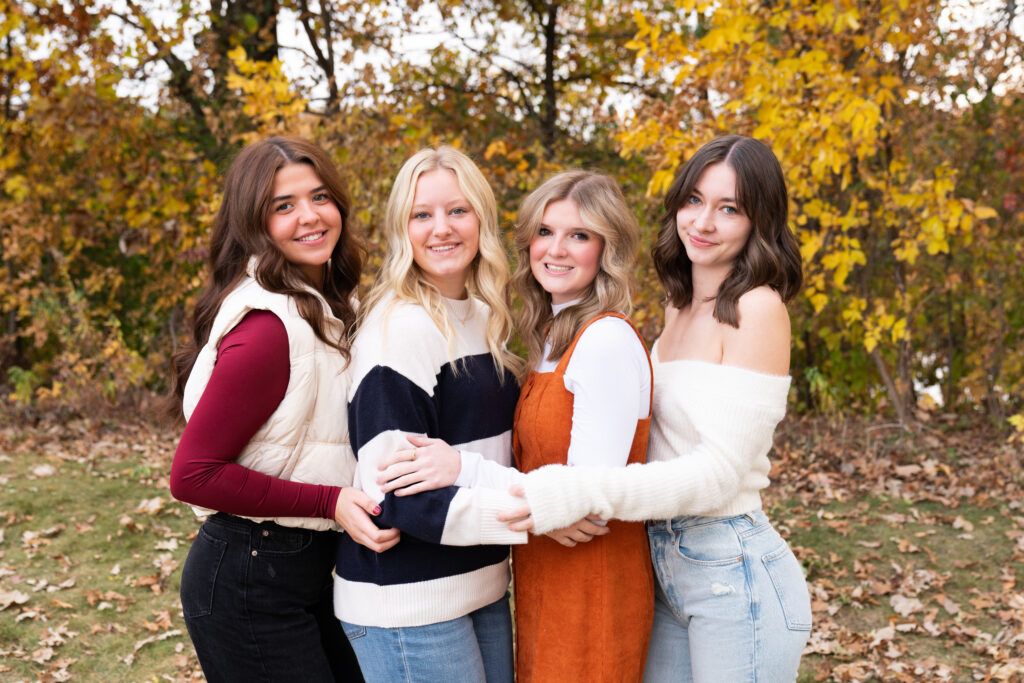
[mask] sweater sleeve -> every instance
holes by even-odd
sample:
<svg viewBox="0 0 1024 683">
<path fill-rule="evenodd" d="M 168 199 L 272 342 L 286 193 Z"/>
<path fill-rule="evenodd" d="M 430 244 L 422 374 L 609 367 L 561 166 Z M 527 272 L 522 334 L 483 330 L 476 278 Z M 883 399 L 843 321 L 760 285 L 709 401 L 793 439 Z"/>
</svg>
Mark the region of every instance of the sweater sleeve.
<svg viewBox="0 0 1024 683">
<path fill-rule="evenodd" d="M 524 487 L 534 523 L 534 533 L 539 534 L 562 527 L 584 516 L 631 520 L 666 519 L 678 516 L 707 514 L 734 498 L 757 459 L 764 457 L 771 445 L 774 429 L 785 413 L 785 393 L 771 388 L 774 398 L 766 403 L 763 396 L 752 396 L 746 392 L 757 387 L 740 388 L 723 382 L 718 388 L 705 384 L 684 389 L 696 395 L 686 403 L 689 418 L 698 434 L 698 442 L 686 452 L 676 452 L 673 459 L 630 465 L 624 468 L 547 466 L 527 474 Z M 673 419 L 677 416 L 656 414 L 655 419 Z M 778 378 L 750 379 L 753 384 Z"/>
<path fill-rule="evenodd" d="M 172 495 L 183 502 L 232 514 L 256 517 L 314 517 L 331 519 L 341 487 L 299 483 L 273 477 L 238 465 L 235 461 L 244 448 L 279 405 L 285 394 L 289 379 L 289 342 L 284 323 L 270 311 L 252 311 L 222 339 L 218 347 L 217 361 L 209 381 L 183 433 L 172 462 L 170 485 Z"/>
<path fill-rule="evenodd" d="M 395 306 L 382 322 L 379 317 L 369 319 L 355 340 L 353 354 L 359 365 L 351 392 L 348 413 L 351 439 L 358 461 L 355 476 L 355 483 L 380 504 L 382 512 L 374 521 L 382 527 L 394 527 L 425 541 L 450 545 L 505 544 L 526 542 L 526 533 L 512 531 L 495 519 L 498 512 L 515 506 L 515 499 L 505 491 L 483 487 L 463 488 L 452 486 L 403 497 L 382 493 L 376 481 L 378 463 L 397 450 L 407 447 L 406 435 L 415 434 L 443 438 L 441 426 L 445 421 L 436 391 L 441 368 L 447 364 L 447 347 L 431 321 L 417 306 Z M 455 403 L 472 406 L 472 396 Z"/>
</svg>

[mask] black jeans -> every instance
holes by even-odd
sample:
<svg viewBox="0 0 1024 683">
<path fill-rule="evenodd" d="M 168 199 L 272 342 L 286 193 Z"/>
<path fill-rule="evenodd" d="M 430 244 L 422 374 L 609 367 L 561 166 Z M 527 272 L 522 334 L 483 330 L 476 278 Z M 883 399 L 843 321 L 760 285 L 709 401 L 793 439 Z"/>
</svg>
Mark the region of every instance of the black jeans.
<svg viewBox="0 0 1024 683">
<path fill-rule="evenodd" d="M 192 545 L 183 569 L 180 594 L 186 625 L 206 678 L 212 683 L 242 681 L 363 681 L 358 664 L 347 638 L 333 612 L 332 575 L 338 535 L 330 531 L 318 532 L 282 526 L 272 522 L 259 523 L 219 512 L 206 520 Z"/>
</svg>

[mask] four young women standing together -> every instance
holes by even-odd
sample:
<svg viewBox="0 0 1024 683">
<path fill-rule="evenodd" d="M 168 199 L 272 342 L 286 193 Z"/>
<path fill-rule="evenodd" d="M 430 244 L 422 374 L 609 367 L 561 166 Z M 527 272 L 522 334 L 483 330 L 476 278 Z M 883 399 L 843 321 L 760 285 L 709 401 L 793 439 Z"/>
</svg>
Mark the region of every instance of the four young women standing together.
<svg viewBox="0 0 1024 683">
<path fill-rule="evenodd" d="M 799 257 L 786 223 L 787 199 L 778 162 L 762 143 L 733 136 L 712 142 L 682 169 L 670 193 L 655 258 L 668 298 L 665 330 L 654 351 L 654 379 L 645 346 L 627 318 L 638 230 L 615 182 L 599 174 L 566 171 L 550 180 L 525 199 L 516 224 L 517 269 L 512 281 L 523 303 L 518 329 L 529 350 L 529 372 L 505 347 L 512 329 L 507 292 L 508 277 L 493 194 L 474 163 L 454 149 L 423 150 L 403 165 L 390 195 L 384 227 L 389 249 L 375 284 L 359 309 L 356 337 L 349 350 L 359 258 L 345 219 L 348 209 L 336 172 L 319 150 L 294 159 L 283 150 L 302 141 L 274 139 L 246 148 L 232 167 L 211 244 L 212 280 L 197 309 L 194 342 L 179 372 L 190 420 L 171 471 L 174 496 L 217 511 L 202 527 L 183 571 L 182 598 L 187 624 L 208 679 L 269 678 L 321 658 L 326 665 L 303 669 L 311 680 L 346 680 L 336 626 L 321 619 L 334 544 L 338 544 L 333 606 L 368 680 L 513 680 L 507 544 L 524 544 L 527 530 L 551 532 L 515 549 L 518 679 L 640 680 L 646 659 L 647 680 L 792 680 L 809 627 L 810 607 L 799 564 L 759 510 L 773 428 L 786 410 L 789 328 L 784 304 L 800 287 Z M 318 560 L 298 559 L 307 576 L 282 571 L 291 555 L 313 549 Z M 253 149 L 281 158 L 257 174 Z M 275 602 L 266 605 L 250 584 L 261 576 Z M 224 668 L 241 657 L 261 675 Z M 216 433 L 219 420 L 236 425 L 227 439 Z M 525 490 L 527 506 L 506 491 L 510 484 Z M 275 616 L 289 610 L 300 615 L 295 626 Z M 335 520 L 348 534 L 319 532 Z M 650 461 L 643 465 L 652 411 Z M 516 463 L 527 475 L 509 469 L 514 445 Z"/>
</svg>

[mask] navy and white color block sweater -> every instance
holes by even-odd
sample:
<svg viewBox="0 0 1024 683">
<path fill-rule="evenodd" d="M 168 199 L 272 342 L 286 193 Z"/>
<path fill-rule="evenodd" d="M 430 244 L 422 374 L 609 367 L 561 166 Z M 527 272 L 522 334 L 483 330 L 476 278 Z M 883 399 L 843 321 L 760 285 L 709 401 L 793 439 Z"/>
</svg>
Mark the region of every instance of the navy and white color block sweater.
<svg viewBox="0 0 1024 683">
<path fill-rule="evenodd" d="M 486 344 L 485 332 L 490 309 L 472 296 L 466 300 L 444 300 L 457 335 L 453 346 L 419 305 L 385 299 L 368 315 L 353 342 L 348 414 L 350 435 L 358 462 L 354 483 L 380 503 L 383 512 L 374 519 L 379 526 L 400 528 L 403 535 L 399 544 L 379 555 L 343 535 L 339 545 L 334 594 L 336 615 L 343 621 L 364 626 L 393 627 L 419 626 L 455 619 L 502 598 L 509 583 L 508 543 L 525 543 L 528 535 L 510 531 L 495 518 L 498 512 L 517 503 L 504 489 L 449 487 L 405 497 L 382 494 L 376 482 L 379 461 L 408 446 L 408 433 L 444 439 L 455 448 L 474 451 L 484 458 L 508 467 L 511 462 L 511 430 L 519 388 L 512 373 L 498 374 Z"/>
</svg>

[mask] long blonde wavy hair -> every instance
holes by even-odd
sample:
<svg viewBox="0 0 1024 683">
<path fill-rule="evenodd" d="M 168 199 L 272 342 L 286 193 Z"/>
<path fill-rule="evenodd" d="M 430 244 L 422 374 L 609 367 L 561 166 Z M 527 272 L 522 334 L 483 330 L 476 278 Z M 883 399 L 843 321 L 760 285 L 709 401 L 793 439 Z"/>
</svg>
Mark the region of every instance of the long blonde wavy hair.
<svg viewBox="0 0 1024 683">
<path fill-rule="evenodd" d="M 582 325 L 597 316 L 609 312 L 631 313 L 635 260 L 640 238 L 639 227 L 616 181 L 606 175 L 590 171 L 573 170 L 561 172 L 549 179 L 524 199 L 517 215 L 514 240 L 518 261 L 511 283 L 523 304 L 517 318 L 517 329 L 528 350 L 528 372 L 542 361 L 546 329 L 552 346 L 549 360 L 556 360 L 564 354 Z M 598 273 L 583 299 L 553 317 L 550 294 L 543 289 L 532 274 L 529 249 L 540 228 L 545 210 L 549 204 L 561 200 L 571 200 L 578 209 L 585 227 L 603 240 Z"/>
<path fill-rule="evenodd" d="M 414 260 L 408 229 L 418 180 L 423 174 L 439 169 L 447 169 L 455 174 L 459 186 L 480 222 L 478 253 L 471 263 L 467 281 L 468 292 L 487 304 L 491 311 L 486 330 L 486 341 L 497 370 L 506 369 L 518 375 L 522 368 L 523 362 L 505 347 L 514 329 L 510 309 L 508 261 L 499 233 L 496 202 L 490 186 L 474 162 L 462 152 L 450 146 L 422 149 L 408 159 L 399 170 L 387 202 L 383 230 L 387 243 L 387 250 L 376 279 L 359 311 L 357 329 L 368 314 L 390 294 L 394 295 L 392 302 L 403 301 L 421 305 L 445 336 L 450 348 L 454 346 L 456 331 L 450 319 L 439 290 L 425 279 L 421 270 Z"/>
</svg>

